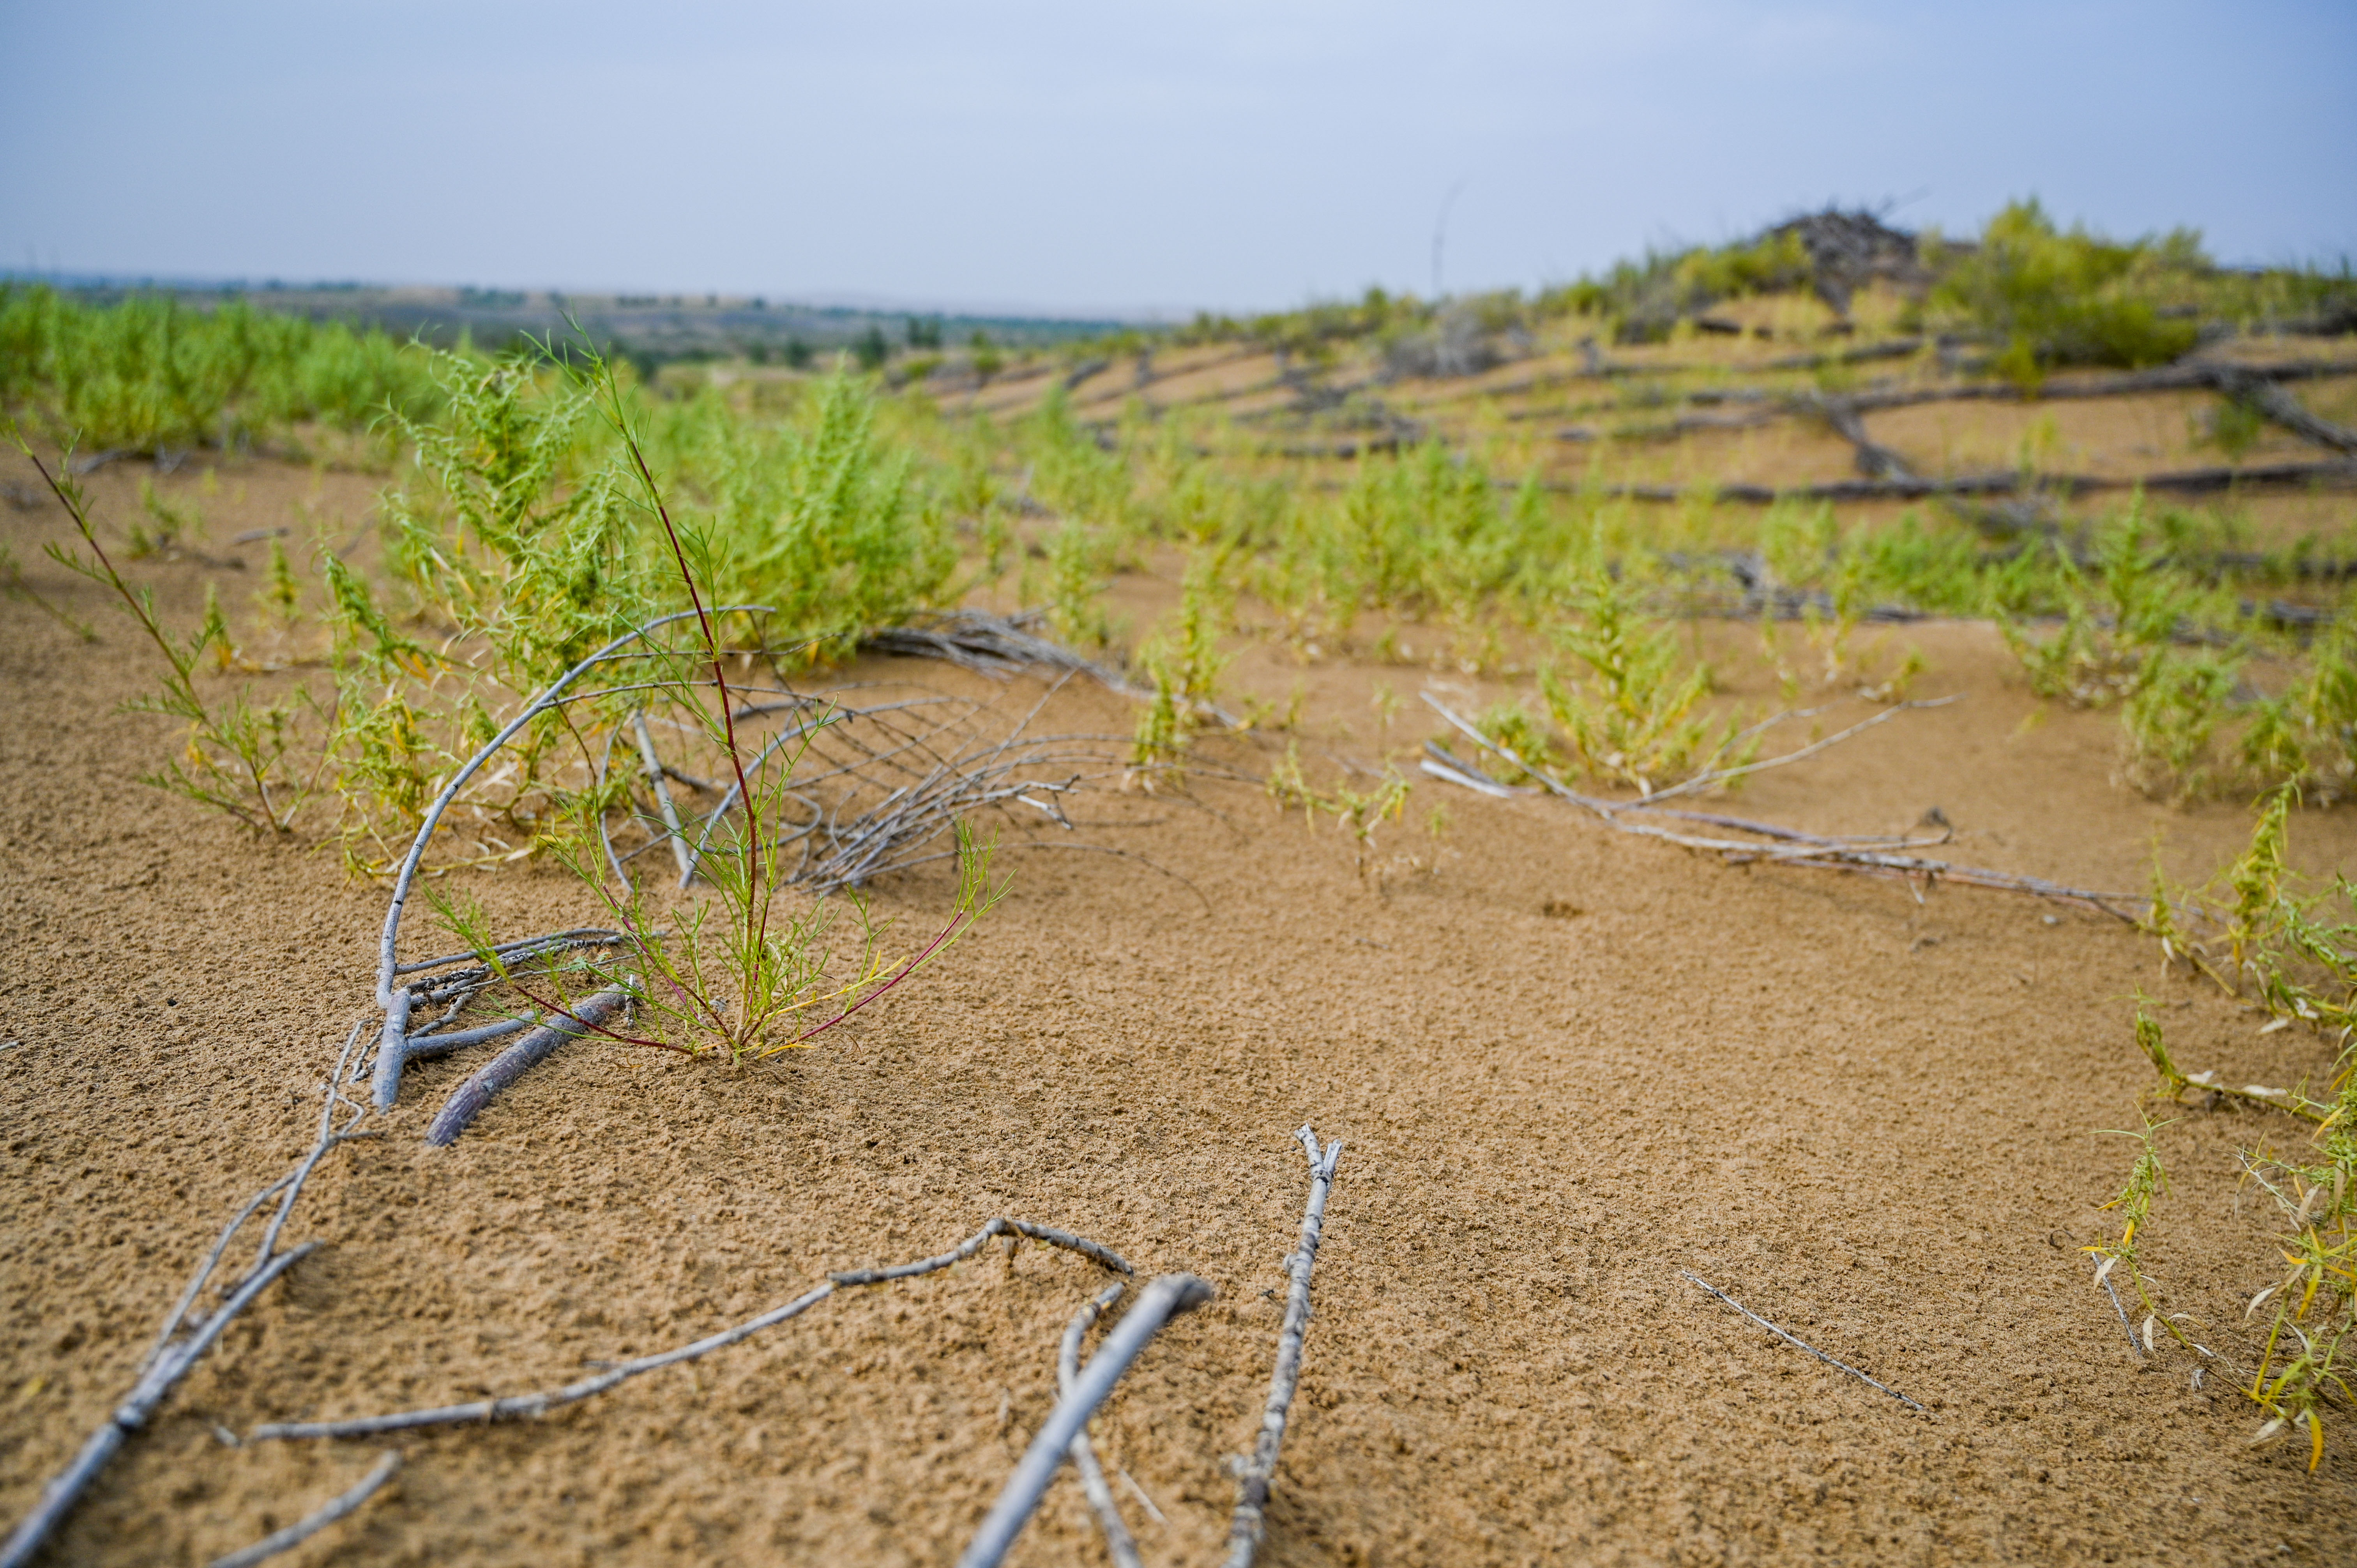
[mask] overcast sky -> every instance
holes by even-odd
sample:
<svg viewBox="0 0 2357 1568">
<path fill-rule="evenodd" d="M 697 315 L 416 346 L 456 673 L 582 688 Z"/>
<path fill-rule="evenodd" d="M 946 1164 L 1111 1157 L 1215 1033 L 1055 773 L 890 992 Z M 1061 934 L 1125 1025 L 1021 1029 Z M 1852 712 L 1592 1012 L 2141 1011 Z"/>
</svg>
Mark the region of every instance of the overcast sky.
<svg viewBox="0 0 2357 1568">
<path fill-rule="evenodd" d="M 151 4 L 0 0 L 0 265 L 187 276 L 459 283 L 1097 310 L 1277 307 L 1383 285 L 1427 292 L 1436 225 L 1451 191 L 1442 265 L 1448 290 L 1558 281 L 1652 245 L 1733 238 L 1809 204 L 1895 201 L 1898 221 L 1968 230 L 2016 194 L 2117 233 L 2192 224 L 2225 260 L 2266 261 L 2357 254 L 2357 4 L 2338 0 L 1835 3 L 1187 0 L 1156 5 L 1021 0 L 840 5 L 399 0 Z"/>
</svg>

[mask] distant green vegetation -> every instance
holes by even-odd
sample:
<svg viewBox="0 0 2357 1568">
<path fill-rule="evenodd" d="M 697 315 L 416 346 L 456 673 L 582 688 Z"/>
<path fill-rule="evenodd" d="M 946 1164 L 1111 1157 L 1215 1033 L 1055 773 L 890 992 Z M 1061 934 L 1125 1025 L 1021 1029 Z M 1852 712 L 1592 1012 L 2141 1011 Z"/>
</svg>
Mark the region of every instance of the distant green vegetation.
<svg viewBox="0 0 2357 1568">
<path fill-rule="evenodd" d="M 2205 328 L 2357 320 L 2357 278 L 2345 260 L 2334 267 L 2220 268 L 2201 249 L 2199 233 L 2187 229 L 2121 242 L 2077 226 L 2062 231 L 2035 199 L 2007 206 L 1971 241 L 1889 230 L 1867 214 L 1812 214 L 1727 245 L 1666 248 L 1531 295 L 1509 290 L 1431 301 L 1372 287 L 1359 301 L 1322 303 L 1250 317 L 1203 315 L 1170 335 L 1180 343 L 1243 339 L 1313 356 L 1389 343 L 1455 313 L 1491 333 L 1577 319 L 1601 338 L 1622 343 L 1657 342 L 1727 300 L 1812 289 L 1846 308 L 1851 291 L 1879 279 L 1907 298 L 1899 320 L 1990 346 L 1996 372 L 2029 381 L 2050 368 L 2090 364 L 2136 366 L 2164 362 L 2193 349 Z M 1824 258 L 1813 254 L 1806 235 L 1814 225 L 1834 231 Z M 1069 353 L 1094 352 L 1100 344 L 1078 344 Z"/>
<path fill-rule="evenodd" d="M 425 357 L 383 334 L 263 311 L 240 303 L 201 312 L 161 297 L 140 296 L 97 307 L 48 287 L 0 284 L 0 408 L 21 413 L 53 437 L 78 436 L 84 449 L 154 452 L 166 448 L 235 447 L 295 425 L 316 423 L 346 432 L 366 431 L 391 408 L 409 417 L 431 416 L 439 396 Z"/>
<path fill-rule="evenodd" d="M 2168 362 L 2190 351 L 2199 341 L 2201 283 L 2216 270 L 2201 248 L 2199 235 L 2188 229 L 2120 243 L 2075 227 L 2060 232 L 2037 201 L 2010 205 L 1990 221 L 1977 243 L 1943 269 L 1928 302 L 1933 317 L 1976 332 L 1998 347 L 1994 369 L 2009 379 L 2031 386 L 2049 369 L 2074 365 L 2139 367 Z"/>
<path fill-rule="evenodd" d="M 1755 617 L 1781 685 L 1900 694 L 1912 671 L 1875 669 L 1853 634 L 1880 614 L 1995 618 L 2041 693 L 2122 713 L 2126 779 L 2168 798 L 2290 783 L 2319 798 L 2357 789 L 2357 687 L 2350 621 L 2277 624 L 2253 588 L 2293 581 L 2298 562 L 2255 557 L 2220 512 L 2127 508 L 2001 541 L 1930 511 L 1845 527 L 1829 506 L 1646 505 L 1553 478 L 1527 439 L 1443 438 L 1408 421 L 1347 467 L 1305 468 L 1213 407 L 1082 420 L 1057 374 L 1027 413 L 1006 421 L 945 415 L 923 377 L 963 371 L 971 388 L 1006 369 L 993 340 L 911 317 L 892 342 L 878 327 L 856 359 L 817 376 L 766 366 L 622 376 L 619 388 L 703 581 L 722 602 L 768 607 L 727 621 L 723 635 L 793 670 L 847 657 L 866 631 L 979 595 L 1039 607 L 1058 637 L 1126 663 L 1157 699 L 1136 742 L 1138 764 L 1178 773 L 1189 738 L 1222 703 L 1220 638 L 1252 623 L 1305 661 L 1341 654 L 1531 681 L 1538 706 L 1515 709 L 1521 747 L 1624 784 L 1671 773 L 1708 743 L 1709 670 L 1677 648 L 1671 623 L 1702 614 Z M 587 650 L 676 605 L 676 574 L 652 573 L 647 489 L 565 368 L 544 355 L 435 349 L 232 304 L 207 313 L 156 297 L 94 306 L 45 288 L 0 288 L 0 402 L 31 431 L 91 452 L 296 447 L 317 429 L 352 433 L 393 478 L 381 514 L 383 567 L 366 575 L 301 542 L 274 556 L 264 616 L 248 631 L 225 609 L 209 618 L 206 657 L 235 668 L 242 639 L 276 662 L 323 657 L 336 677 L 334 703 L 270 720 L 319 727 L 359 862 L 371 864 L 484 725 Z M 2029 382 L 2054 367 L 2165 361 L 2223 322 L 2328 318 L 2353 297 L 2347 274 L 2221 272 L 2189 232 L 2124 242 L 2056 226 L 2032 203 L 2001 212 L 1971 246 L 1915 242 L 1856 213 L 1827 218 L 1857 261 L 1827 291 L 1825 231 L 1789 224 L 1744 244 L 1661 253 L 1531 299 L 1505 293 L 1430 303 L 1392 294 L 1157 335 L 1124 330 L 1075 349 L 1079 367 L 1148 363 L 1157 346 L 1232 336 L 1243 350 L 1278 350 L 1294 382 L 1355 354 L 1379 379 L 1513 333 L 1644 338 L 1728 298 L 1813 289 L 1831 306 L 1865 280 L 1912 294 L 1905 326 L 1982 343 L 1994 370 Z M 1105 589 L 1159 553 L 1188 559 L 1182 604 L 1157 625 L 1117 624 Z M 520 831 L 558 803 L 537 769 L 559 741 L 556 719 L 522 746 L 503 811 Z M 168 553 L 199 532 L 183 504 L 152 488 L 124 546 L 127 557 Z M 1367 380 L 1320 407 L 1345 420 L 1380 405 Z M 1660 387 L 1625 379 L 1598 389 L 1609 404 L 1663 401 Z M 296 787 L 261 768 L 277 801 Z M 1775 628 L 1797 617 L 1804 650 Z"/>
</svg>

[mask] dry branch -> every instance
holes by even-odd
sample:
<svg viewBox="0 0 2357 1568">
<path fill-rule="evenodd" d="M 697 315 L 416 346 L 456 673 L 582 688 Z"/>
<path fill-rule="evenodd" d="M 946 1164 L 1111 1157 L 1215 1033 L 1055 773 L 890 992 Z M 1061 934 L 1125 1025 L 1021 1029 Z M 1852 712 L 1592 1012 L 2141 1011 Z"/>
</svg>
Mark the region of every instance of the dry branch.
<svg viewBox="0 0 2357 1568">
<path fill-rule="evenodd" d="M 1023 629 L 1038 618 L 1036 611 L 1010 618 L 962 608 L 868 633 L 860 643 L 863 651 L 909 657 L 937 658 L 995 679 L 1004 679 L 1028 666 L 1086 675 L 1110 691 L 1134 699 L 1147 700 L 1155 694 L 1125 680 L 1118 672 L 1088 660 L 1071 649 Z M 1200 711 L 1229 728 L 1242 727 L 1237 717 L 1204 703 Z"/>
<path fill-rule="evenodd" d="M 1212 1299 L 1211 1286 L 1190 1274 L 1159 1275 L 1141 1290 L 1136 1303 L 1117 1325 L 1038 1432 L 969 1545 L 957 1560 L 957 1568 L 996 1568 L 1030 1516 L 1094 1410 L 1107 1398 L 1120 1377 L 1169 1318 Z"/>
<path fill-rule="evenodd" d="M 1142 1568 L 1135 1543 L 1125 1525 L 1088 1436 L 1085 1422 L 1072 1439 L 1069 1452 L 1116 1568 Z M 1071 1320 L 1059 1344 L 1059 1397 L 1071 1397 L 1080 1372 L 1079 1351 L 1083 1336 L 1127 1288 L 1117 1283 L 1083 1305 Z"/>
<path fill-rule="evenodd" d="M 232 1322 L 278 1276 L 322 1244 L 314 1240 L 283 1253 L 272 1251 L 307 1179 L 328 1151 L 359 1135 L 350 1127 L 366 1112 L 340 1094 L 345 1073 L 364 1026 L 354 1026 L 327 1079 L 319 1133 L 312 1148 L 295 1168 L 257 1193 L 231 1219 L 199 1266 L 166 1319 L 130 1391 L 63 1471 L 45 1484 L 38 1503 L 0 1548 L 0 1568 L 24 1568 L 126 1440 L 147 1422 L 174 1388 Z M 184 1338 L 176 1337 L 239 1230 L 272 1196 L 283 1196 L 254 1265 L 230 1288 L 225 1300 Z M 339 1130 L 333 1122 L 339 1104 L 353 1111 L 351 1121 Z"/>
<path fill-rule="evenodd" d="M 359 1437 L 430 1426 L 536 1417 L 556 1408 L 587 1399 L 650 1371 L 696 1359 L 802 1314 L 842 1289 L 870 1285 L 934 1272 L 973 1256 L 992 1238 L 1012 1232 L 1075 1251 L 1119 1273 L 1134 1273 L 1130 1265 L 1111 1250 L 1067 1232 L 1005 1218 L 994 1218 L 957 1248 L 934 1257 L 887 1268 L 837 1273 L 817 1287 L 770 1311 L 686 1346 L 618 1364 L 598 1375 L 555 1390 L 454 1405 L 333 1421 L 264 1424 L 253 1430 L 248 1440 Z"/>
<path fill-rule="evenodd" d="M 1540 780 L 1549 792 L 1588 811 L 1613 830 L 1718 854 L 1730 865 L 1760 862 L 1896 877 L 1930 886 L 1942 882 L 2018 893 L 2094 909 L 2136 926 L 2148 901 L 2139 896 L 2080 888 L 2040 878 L 1890 852 L 1887 837 L 1828 838 L 1736 818 L 1664 811 L 1661 815 L 1689 816 L 1792 846 L 1782 850 L 1770 843 L 1699 837 L 1627 819 L 1630 814 L 1659 811 L 1658 802 L 1676 796 L 1665 789 L 1644 800 L 1620 802 L 1582 795 L 1493 741 L 1426 693 L 1426 699 L 1443 717 L 1478 744 Z M 1428 741 L 1426 773 L 1489 794 L 1512 791 L 1475 765 Z M 1900 848 L 1939 842 L 1898 840 Z M 1815 746 L 1782 760 L 1796 759 Z"/>
<path fill-rule="evenodd" d="M 523 1015 L 508 1018 L 470 1029 L 408 1037 L 406 1055 L 409 1060 L 425 1059 L 448 1055 L 457 1049 L 500 1038 L 539 1023 L 538 1013 L 530 1013 Z"/>
<path fill-rule="evenodd" d="M 1297 1248 L 1286 1261 L 1291 1278 L 1269 1391 L 1254 1450 L 1238 1477 L 1238 1498 L 1232 1521 L 1225 1568 L 1250 1568 L 1265 1531 L 1265 1518 L 1270 1487 L 1299 1377 L 1304 1340 L 1310 1316 L 1311 1274 L 1321 1237 L 1324 1212 L 1342 1144 L 1337 1139 L 1322 1149 L 1307 1123 L 1296 1134 L 1309 1159 L 1311 1185 Z"/>
<path fill-rule="evenodd" d="M 436 1147 L 447 1146 L 455 1142 L 490 1101 L 565 1042 L 595 1028 L 625 1006 L 627 993 L 617 986 L 597 992 L 524 1036 L 465 1080 L 449 1097 L 426 1130 L 425 1143 Z"/>
<path fill-rule="evenodd" d="M 1913 1400 L 1825 1353 L 1745 1307 L 1729 1296 L 1689 1272 L 1681 1269 L 1680 1273 L 1689 1281 L 1731 1307 L 1747 1318 L 1820 1359 L 1922 1413 L 1931 1413 L 1926 1408 Z"/>
<path fill-rule="evenodd" d="M 2219 367 L 2213 380 L 2220 392 L 2283 428 L 2308 440 L 2357 456 L 2357 432 L 2316 415 L 2275 380 L 2244 367 Z"/>
<path fill-rule="evenodd" d="M 304 1541 L 328 1526 L 357 1511 L 393 1477 L 402 1464 L 399 1452 L 387 1452 L 363 1480 L 296 1524 L 277 1531 L 260 1541 L 216 1560 L 209 1568 L 250 1568 Z"/>
<path fill-rule="evenodd" d="M 665 781 L 667 769 L 657 755 L 642 711 L 630 715 L 637 745 L 649 783 L 666 830 L 666 836 L 682 876 L 683 886 L 693 877 L 692 863 L 680 819 Z"/>
</svg>

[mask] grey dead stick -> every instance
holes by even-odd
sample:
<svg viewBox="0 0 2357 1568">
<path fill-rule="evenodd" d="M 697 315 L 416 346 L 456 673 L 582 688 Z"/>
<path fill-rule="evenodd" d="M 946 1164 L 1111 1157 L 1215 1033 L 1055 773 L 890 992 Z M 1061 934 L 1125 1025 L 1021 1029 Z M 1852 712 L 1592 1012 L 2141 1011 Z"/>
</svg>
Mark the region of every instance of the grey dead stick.
<svg viewBox="0 0 2357 1568">
<path fill-rule="evenodd" d="M 685 1346 L 619 1364 L 595 1377 L 557 1389 L 468 1403 L 323 1422 L 270 1423 L 255 1428 L 247 1441 L 361 1437 L 423 1427 L 536 1417 L 556 1408 L 587 1399 L 645 1373 L 696 1359 L 799 1316 L 844 1289 L 877 1285 L 930 1273 L 972 1258 L 994 1237 L 1014 1234 L 1074 1251 L 1114 1272 L 1127 1274 L 1135 1272 L 1127 1261 L 1106 1247 L 1071 1233 L 1003 1216 L 988 1220 L 977 1232 L 947 1252 L 903 1264 L 832 1273 L 827 1281 L 775 1309 Z"/>
<path fill-rule="evenodd" d="M 665 827 L 673 857 L 684 885 L 693 878 L 693 864 L 681 821 L 665 780 L 667 771 L 658 756 L 642 710 L 630 714 L 640 759 Z"/>
<path fill-rule="evenodd" d="M 351 1130 L 366 1112 L 341 1095 L 342 1078 L 365 1026 L 359 1024 L 350 1034 L 325 1084 L 325 1100 L 317 1139 L 298 1165 L 253 1196 L 227 1223 L 168 1313 L 131 1390 L 82 1446 L 68 1467 L 46 1484 L 35 1507 L 0 1547 L 0 1568 L 23 1568 L 72 1509 L 81 1495 L 129 1438 L 144 1426 L 175 1387 L 234 1319 L 282 1273 L 321 1244 L 314 1241 L 275 1255 L 271 1251 L 307 1179 L 328 1151 L 355 1138 L 373 1135 Z M 177 1337 L 241 1228 L 272 1197 L 284 1195 L 260 1256 L 217 1308 L 183 1337 Z M 350 1120 L 339 1130 L 333 1121 L 339 1104 L 353 1112 Z"/>
<path fill-rule="evenodd" d="M 1742 830 L 1792 841 L 1803 846 L 1788 854 L 1757 844 L 1678 833 L 1628 819 L 1686 792 L 1677 786 L 1638 801 L 1616 802 L 1581 795 L 1550 775 L 1534 768 L 1426 693 L 1425 700 L 1445 719 L 1478 745 L 1533 776 L 1549 792 L 1592 813 L 1615 831 L 1716 853 L 1731 863 L 1750 861 L 1917 879 L 2016 892 L 2090 908 L 2134 925 L 2144 902 L 2139 897 L 2072 887 L 2042 879 L 1910 855 L 1893 854 L 1863 847 L 1864 841 L 1855 838 L 1821 845 L 1812 836 L 1742 822 Z M 1502 788 L 1477 768 L 1443 750 L 1426 772 L 1488 794 Z M 1794 759 L 1824 745 L 1821 742 L 1750 768 Z M 1826 739 L 1835 740 L 1864 727 L 1862 724 Z M 1732 768 L 1714 775 L 1722 779 L 1737 775 Z"/>
<path fill-rule="evenodd" d="M 1680 1270 L 1682 1276 L 1727 1305 L 1748 1319 L 1831 1366 L 1851 1376 L 1920 1412 L 1931 1413 L 1923 1405 L 1798 1337 L 1779 1326 L 1752 1312 L 1726 1294 L 1687 1271 Z"/>
<path fill-rule="evenodd" d="M 1342 1143 L 1334 1139 L 1322 1149 L 1307 1123 L 1296 1133 L 1308 1158 L 1312 1180 L 1297 1248 L 1287 1261 L 1291 1278 L 1269 1391 L 1255 1449 L 1238 1477 L 1238 1498 L 1231 1524 L 1226 1568 L 1249 1568 L 1265 1532 L 1265 1509 L 1300 1371 L 1306 1331 L 1309 1319 L 1312 1269 L 1322 1235 L 1323 1218 Z"/>
<path fill-rule="evenodd" d="M 402 1463 L 399 1452 L 387 1452 L 363 1480 L 307 1518 L 249 1546 L 215 1560 L 209 1568 L 250 1568 L 297 1545 L 321 1530 L 357 1511 L 390 1480 Z"/>
<path fill-rule="evenodd" d="M 174 1386 L 243 1308 L 292 1264 L 317 1249 L 321 1242 L 310 1242 L 271 1260 L 240 1286 L 189 1339 L 174 1344 L 146 1368 L 132 1391 L 85 1444 L 69 1467 L 46 1485 L 38 1503 L 0 1551 L 0 1568 L 21 1568 L 132 1434 L 143 1427 Z"/>
<path fill-rule="evenodd" d="M 407 1053 L 408 1019 L 414 1004 L 414 993 L 404 986 L 393 992 L 386 1007 L 371 1086 L 372 1105 L 380 1112 L 389 1111 L 396 1101 Z"/>
<path fill-rule="evenodd" d="M 510 1046 L 467 1079 L 450 1095 L 427 1129 L 425 1142 L 438 1148 L 454 1143 L 491 1099 L 567 1041 L 591 1030 L 619 1011 L 629 999 L 626 992 L 618 987 L 598 991 Z"/>
<path fill-rule="evenodd" d="M 1004 1487 L 979 1530 L 957 1561 L 957 1568 L 996 1568 L 1036 1508 L 1090 1417 L 1150 1340 L 1174 1316 L 1212 1299 L 1212 1287 L 1191 1274 L 1160 1275 L 1143 1288 L 1135 1305 L 1107 1336 L 1099 1349 L 1048 1417 Z"/>
<path fill-rule="evenodd" d="M 412 1036 L 407 1042 L 406 1055 L 409 1060 L 429 1059 L 449 1054 L 460 1048 L 488 1042 L 534 1026 L 540 1022 L 540 1015 L 535 1011 L 469 1029 L 421 1036 Z"/>
<path fill-rule="evenodd" d="M 1068 1449 L 1099 1525 L 1115 1568 L 1142 1568 L 1136 1546 L 1120 1513 L 1083 1424 Z M 1080 1375 L 1079 1348 L 1086 1332 L 1126 1289 L 1117 1283 L 1083 1305 L 1071 1319 L 1060 1341 L 1059 1358 L 1059 1389 L 1060 1397 L 1070 1397 Z"/>
</svg>

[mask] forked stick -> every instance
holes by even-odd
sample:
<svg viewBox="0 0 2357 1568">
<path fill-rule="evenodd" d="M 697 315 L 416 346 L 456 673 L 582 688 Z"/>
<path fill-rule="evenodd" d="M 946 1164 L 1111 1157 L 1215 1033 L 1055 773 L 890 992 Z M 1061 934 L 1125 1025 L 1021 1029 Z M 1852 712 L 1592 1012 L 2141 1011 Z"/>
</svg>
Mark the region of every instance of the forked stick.
<svg viewBox="0 0 2357 1568">
<path fill-rule="evenodd" d="M 1132 1273 L 1132 1266 L 1111 1250 L 1070 1233 L 1013 1219 L 992 1218 L 973 1236 L 944 1254 L 889 1267 L 833 1273 L 825 1283 L 769 1312 L 689 1345 L 621 1363 L 597 1376 L 554 1390 L 455 1405 L 327 1422 L 270 1423 L 255 1428 L 248 1440 L 356 1437 L 429 1426 L 537 1417 L 553 1409 L 587 1399 L 645 1373 L 698 1359 L 802 1314 L 844 1288 L 871 1285 L 935 1272 L 973 1256 L 993 1237 L 1013 1233 L 1077 1252 L 1116 1273 Z"/>
<path fill-rule="evenodd" d="M 320 1530 L 358 1510 L 392 1477 L 401 1466 L 401 1455 L 393 1450 L 385 1454 L 365 1478 L 308 1517 L 247 1547 L 215 1560 L 209 1568 L 250 1568 L 304 1541 Z"/>
<path fill-rule="evenodd" d="M 1265 1532 L 1265 1517 L 1272 1480 L 1299 1378 L 1304 1339 L 1310 1315 L 1311 1274 L 1322 1233 L 1322 1219 L 1342 1144 L 1338 1138 L 1321 1149 L 1310 1127 L 1305 1123 L 1296 1134 L 1308 1155 L 1312 1180 L 1297 1246 L 1287 1261 L 1291 1280 L 1268 1395 L 1254 1451 L 1238 1477 L 1238 1498 L 1231 1526 L 1226 1568 L 1249 1568 Z"/>
<path fill-rule="evenodd" d="M 1212 1287 L 1191 1274 L 1161 1275 L 1149 1283 L 1043 1423 L 977 1531 L 957 1562 L 957 1568 L 996 1568 L 1029 1518 L 1094 1410 L 1108 1397 L 1119 1378 L 1170 1318 L 1212 1299 Z"/>
<path fill-rule="evenodd" d="M 69 1466 L 45 1485 L 38 1503 L 0 1548 L 0 1568 L 24 1568 L 132 1434 L 143 1427 L 173 1389 L 239 1315 L 289 1267 L 322 1245 L 317 1240 L 273 1256 L 271 1250 L 310 1176 L 329 1149 L 364 1134 L 333 1126 L 334 1111 L 339 1103 L 353 1109 L 353 1122 L 365 1113 L 340 1095 L 343 1077 L 364 1026 L 355 1026 L 327 1079 L 318 1139 L 295 1168 L 254 1195 L 231 1219 L 199 1266 L 168 1316 L 130 1391 L 87 1440 Z M 174 1338 L 241 1228 L 270 1197 L 284 1194 L 255 1265 L 234 1285 L 224 1302 L 184 1338 Z"/>
<path fill-rule="evenodd" d="M 1083 1425 L 1072 1440 L 1069 1451 L 1091 1506 L 1095 1514 L 1115 1568 L 1143 1568 L 1135 1541 L 1127 1530 Z M 1117 1300 L 1126 1287 L 1117 1283 L 1083 1305 L 1071 1319 L 1060 1343 L 1059 1386 L 1060 1397 L 1071 1397 L 1080 1373 L 1079 1352 L 1082 1339 L 1099 1316 Z"/>
</svg>

